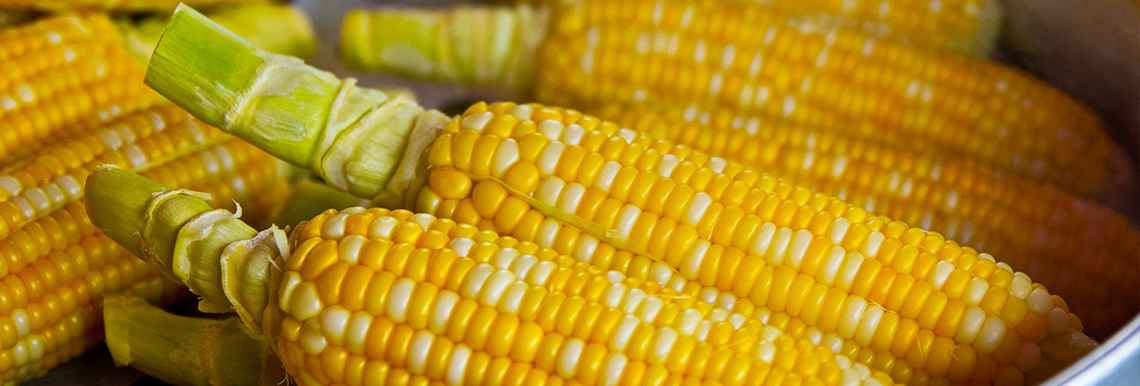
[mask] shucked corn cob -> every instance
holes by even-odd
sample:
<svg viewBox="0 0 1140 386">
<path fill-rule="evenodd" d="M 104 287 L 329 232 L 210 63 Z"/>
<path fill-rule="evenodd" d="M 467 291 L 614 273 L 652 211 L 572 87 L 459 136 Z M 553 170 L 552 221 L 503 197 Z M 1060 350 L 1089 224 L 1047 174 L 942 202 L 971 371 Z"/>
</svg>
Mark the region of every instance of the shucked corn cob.
<svg viewBox="0 0 1140 386">
<path fill-rule="evenodd" d="M 989 256 L 928 233 L 702 152 L 645 136 L 575 111 L 534 105 L 478 104 L 450 122 L 405 100 L 362 88 L 296 61 L 258 51 L 190 10 L 178 11 L 151 61 L 147 83 L 194 114 L 295 164 L 309 167 L 332 185 L 387 206 L 407 207 L 505 234 L 633 279 L 653 282 L 687 296 L 697 296 L 744 315 L 765 320 L 778 316 L 786 334 L 803 336 L 906 383 L 974 382 L 1004 384 L 1036 382 L 1087 351 L 1093 344 L 1061 298 Z M 194 291 L 223 293 L 207 284 Z"/>
<path fill-rule="evenodd" d="M 125 255 L 87 221 L 81 191 L 87 172 L 97 165 L 109 163 L 143 172 L 148 176 L 174 185 L 209 191 L 220 206 L 239 201 L 252 219 L 268 219 L 281 197 L 270 193 L 287 188 L 277 172 L 277 161 L 251 146 L 204 126 L 173 105 L 155 105 L 160 98 L 143 85 L 143 69 L 121 44 L 119 29 L 133 29 L 127 22 L 115 27 L 105 16 L 89 14 L 57 16 L 0 32 L 0 68 L 5 75 L 0 85 L 0 218 L 0 383 L 12 384 L 37 376 L 99 342 L 102 335 L 99 302 L 104 294 L 135 293 L 153 301 L 172 297 L 174 286 L 160 279 L 157 273 Z M 288 37 L 301 35 L 301 30 L 273 34 Z M 272 13 L 267 19 L 297 22 Z"/>
<path fill-rule="evenodd" d="M 732 122 L 742 129 L 745 123 L 765 131 L 748 135 L 744 130 L 720 131 L 716 133 L 735 133 L 735 137 L 709 135 L 703 125 L 685 125 L 654 135 L 686 145 L 700 145 L 699 140 L 717 141 L 747 150 L 729 153 L 721 149 L 703 148 L 699 149 L 793 180 L 800 184 L 832 194 L 837 194 L 874 212 L 921 227 L 960 237 L 962 241 L 995 253 L 1031 273 L 1033 277 L 1051 284 L 1068 296 L 1090 293 L 1080 307 L 1098 312 L 1091 329 L 1097 337 L 1107 336 L 1140 308 L 1140 294 L 1135 280 L 1129 279 L 1139 263 L 1134 257 L 1140 255 L 1136 232 L 1122 217 L 1087 201 L 1077 199 L 1051 188 L 1006 177 L 986 165 L 973 162 L 955 162 L 959 157 L 910 152 L 893 141 L 870 140 L 858 135 L 845 135 L 829 130 L 810 130 L 810 126 L 784 123 L 755 114 L 736 114 Z M 799 142 L 813 136 L 825 143 L 852 143 L 848 146 L 836 146 L 829 151 L 806 151 L 804 142 L 794 146 L 780 140 L 783 135 L 797 136 Z M 822 158 L 830 155 L 856 171 L 865 169 L 863 160 L 874 158 L 876 173 L 834 175 L 834 167 Z M 1040 206 L 984 204 L 1013 202 L 1026 194 L 1057 199 L 1032 201 Z M 606 12 L 605 5 L 598 4 L 581 13 L 621 15 L 618 11 Z M 915 159 L 931 170 L 907 170 L 908 161 Z M 1093 266 L 1104 267 L 1102 271 L 1074 275 L 1066 271 L 1089 269 Z M 805 161 L 813 164 L 815 175 L 803 176 Z M 888 188 L 898 192 L 896 197 L 878 194 Z M 688 114 L 700 117 L 700 111 L 679 106 Z M 714 113 L 721 121 L 729 109 L 721 108 Z M 1020 213 L 1004 214 L 1002 208 L 1018 209 Z M 635 103 L 608 109 L 637 108 Z M 505 12 L 491 20 L 510 19 Z M 800 128 L 787 134 L 780 131 L 788 127 Z M 1098 265 L 1081 263 L 1090 260 L 1106 263 Z M 567 81 L 587 88 L 590 83 Z M 1045 227 L 1038 225 L 1048 221 L 1057 225 Z M 632 117 L 618 122 L 633 124 Z M 490 25 L 511 26 L 507 21 Z M 867 204 L 874 197 L 879 205 Z M 729 125 L 728 121 L 707 124 Z M 462 11 L 452 14 L 459 20 Z M 789 153 L 803 155 L 788 158 Z M 944 165 L 946 177 L 940 175 Z M 945 164 L 942 159 L 955 161 Z"/>
<path fill-rule="evenodd" d="M 727 108 L 705 115 L 692 108 L 655 114 L 650 108 L 611 104 L 599 116 L 656 138 L 661 138 L 786 178 L 797 184 L 862 206 L 868 211 L 945 235 L 967 246 L 992 253 L 1045 284 L 1064 298 L 1081 298 L 1082 302 L 1070 305 L 1076 315 L 1099 315 L 1085 320 L 1085 333 L 1103 339 L 1140 310 L 1140 284 L 1132 278 L 1140 269 L 1140 232 L 1122 216 L 1089 200 L 1075 197 L 1051 186 L 1033 183 L 967 160 L 893 147 L 874 140 L 843 136 L 788 123 L 731 113 Z"/>
<path fill-rule="evenodd" d="M 550 249 L 428 215 L 382 209 L 353 208 L 340 213 L 330 210 L 295 230 L 288 245 L 281 243 L 279 230 L 258 233 L 223 210 L 213 210 L 199 199 L 113 168 L 93 174 L 88 190 L 102 208 L 92 208 L 93 218 L 117 235 L 151 229 L 142 239 L 152 248 L 138 250 L 157 267 L 164 267 L 185 280 L 207 302 L 233 305 L 249 328 L 273 341 L 286 369 L 300 385 L 355 385 L 443 383 L 450 385 L 509 384 L 527 385 L 560 384 L 562 380 L 584 384 L 660 384 L 669 380 L 757 384 L 766 382 L 890 385 L 890 376 L 845 359 L 805 339 L 794 339 L 760 321 L 695 304 L 693 300 L 646 293 L 660 287 L 577 262 Z M 197 245 L 192 254 L 167 253 L 174 242 Z M 118 186 L 132 186 L 130 190 L 115 192 Z"/>
<path fill-rule="evenodd" d="M 847 24 L 878 32 L 883 36 L 917 46 L 942 48 L 965 53 L 983 59 L 994 46 L 1002 21 L 1002 7 L 994 0 L 897 0 L 871 1 L 849 0 L 845 1 L 823 0 L 711 0 L 716 1 L 730 1 L 775 10 L 792 17 L 833 17 L 845 20 Z M 527 4 L 550 6 L 573 6 L 580 0 L 513 0 L 506 3 Z M 630 6 L 628 2 L 610 2 L 609 6 L 616 11 Z"/>
<path fill-rule="evenodd" d="M 172 10 L 181 3 L 186 3 L 191 5 L 203 7 L 219 5 L 224 5 L 266 3 L 271 0 L 53 0 L 49 1 L 33 0 L 0 0 L 0 8 L 25 9 L 32 9 L 48 11 L 66 11 L 92 9 L 101 10 L 129 11 L 133 12 L 146 11 L 168 11 Z"/>
<path fill-rule="evenodd" d="M 174 287 L 154 270 L 127 254 L 91 225 L 86 215 L 82 189 L 88 173 L 97 165 L 114 164 L 178 186 L 210 192 L 216 205 L 230 206 L 233 199 L 242 204 L 243 211 L 257 218 L 268 216 L 278 196 L 269 193 L 283 188 L 273 158 L 244 143 L 201 124 L 175 106 L 163 106 L 128 115 L 86 135 L 47 148 L 8 168 L 0 177 L 0 291 L 0 383 L 18 383 L 41 374 L 99 342 L 102 336 L 99 300 L 105 294 L 132 293 L 154 302 L 171 300 Z"/>
<path fill-rule="evenodd" d="M 59 15 L 0 32 L 0 94 L 0 164 L 5 164 L 36 149 L 45 142 L 88 130 L 122 115 L 154 104 L 159 100 L 141 81 L 144 74 L 142 66 L 122 47 L 116 27 L 105 15 L 92 13 L 80 15 Z"/>
<path fill-rule="evenodd" d="M 622 2 L 617 11 L 613 2 L 583 0 L 546 20 L 523 8 L 460 8 L 448 10 L 398 10 L 358 11 L 346 19 L 342 36 L 342 57 L 355 68 L 409 73 L 444 79 L 519 86 L 545 103 L 585 107 L 615 103 L 684 106 L 692 103 L 711 104 L 842 133 L 882 137 L 899 147 L 920 147 L 969 157 L 1038 181 L 1052 183 L 1081 194 L 1104 191 L 1114 173 L 1112 144 L 1094 112 L 1044 83 L 997 64 L 914 48 L 867 36 L 857 30 L 835 29 L 791 19 L 777 13 L 721 2 L 674 0 Z M 538 36 L 541 29 L 518 26 L 550 24 L 546 36 Z M 387 33 L 398 26 L 400 33 Z"/>
</svg>

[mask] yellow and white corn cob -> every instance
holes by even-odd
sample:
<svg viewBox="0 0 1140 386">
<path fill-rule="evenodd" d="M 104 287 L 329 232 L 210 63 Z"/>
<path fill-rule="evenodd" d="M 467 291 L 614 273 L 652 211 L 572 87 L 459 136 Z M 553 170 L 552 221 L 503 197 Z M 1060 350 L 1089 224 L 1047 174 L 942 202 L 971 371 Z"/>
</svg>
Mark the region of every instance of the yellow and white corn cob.
<svg viewBox="0 0 1140 386">
<path fill-rule="evenodd" d="M 170 183 L 210 192 L 216 205 L 228 206 L 238 201 L 245 212 L 269 216 L 276 196 L 267 193 L 283 188 L 274 160 L 251 146 L 201 124 L 175 106 L 162 106 L 129 115 L 94 132 L 43 150 L 0 174 L 0 283 L 0 383 L 18 383 L 40 375 L 98 343 L 102 338 L 100 300 L 105 294 L 132 293 L 154 302 L 173 300 L 175 286 L 144 263 L 125 252 L 91 225 L 84 210 L 83 187 L 87 175 L 96 165 L 115 164 Z"/>
</svg>

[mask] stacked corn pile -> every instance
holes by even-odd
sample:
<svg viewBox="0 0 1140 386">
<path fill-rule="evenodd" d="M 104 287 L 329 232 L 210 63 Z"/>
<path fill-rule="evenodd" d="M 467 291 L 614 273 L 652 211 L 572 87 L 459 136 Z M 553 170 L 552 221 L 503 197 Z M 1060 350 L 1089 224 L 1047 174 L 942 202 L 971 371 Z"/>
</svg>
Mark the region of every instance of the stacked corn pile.
<svg viewBox="0 0 1140 386">
<path fill-rule="evenodd" d="M 202 309 L 233 308 L 245 325 L 275 347 L 289 373 L 301 384 L 440 383 L 650 384 L 697 382 L 745 383 L 980 384 L 1012 385 L 1038 382 L 1094 347 L 1067 302 L 1010 265 L 977 250 L 735 162 L 573 110 L 535 104 L 479 103 L 452 120 L 403 98 L 364 88 L 291 59 L 260 51 L 193 11 L 177 13 L 151 63 L 147 83 L 198 117 L 325 178 L 330 185 L 389 207 L 414 208 L 417 212 L 354 209 L 323 214 L 295 230 L 289 241 L 276 229 L 260 232 L 190 196 L 112 169 L 93 176 L 88 192 L 101 203 L 90 208 L 95 222 L 115 236 L 137 229 L 155 229 L 155 249 L 141 252 L 154 266 L 168 268 L 200 297 Z M 201 246 L 193 255 L 168 246 L 173 242 Z M 138 188 L 122 195 L 112 190 L 119 180 Z M 130 250 L 133 239 L 118 237 Z"/>
<path fill-rule="evenodd" d="M 1056 90 L 1013 69 L 919 44 L 904 27 L 891 36 L 880 36 L 866 29 L 802 18 L 788 7 L 812 7 L 812 2 L 774 2 L 770 5 L 678 0 L 612 2 L 579 0 L 559 2 L 553 9 L 464 7 L 448 10 L 387 9 L 355 12 L 344 23 L 342 56 L 352 67 L 479 84 L 503 84 L 548 103 L 583 109 L 638 131 L 748 165 L 920 228 L 938 232 L 973 250 L 992 253 L 1066 297 L 1086 300 L 1074 307 L 1093 336 L 1105 338 L 1140 310 L 1140 284 L 1132 277 L 1140 268 L 1140 232 L 1122 216 L 1098 202 L 1129 191 L 1116 182 L 1134 174 L 1117 153 L 1094 112 Z M 980 12 L 946 12 L 931 15 L 989 23 Z M 894 10 L 909 9 L 900 2 L 883 2 Z"/>
<path fill-rule="evenodd" d="M 144 84 L 145 66 L 139 59 L 151 50 L 130 37 L 158 40 L 134 24 L 158 22 L 161 16 L 142 16 L 127 20 L 105 12 L 78 9 L 129 6 L 131 11 L 173 9 L 174 2 L 37 2 L 1 1 L 0 8 L 0 76 L 0 383 L 15 384 L 37 377 L 102 341 L 103 331 L 101 307 L 103 297 L 114 294 L 133 294 L 155 304 L 169 304 L 181 293 L 172 282 L 119 247 L 91 224 L 87 216 L 83 189 L 87 175 L 99 165 L 115 165 L 176 186 L 208 193 L 212 204 L 246 213 L 250 220 L 260 224 L 273 216 L 282 197 L 271 193 L 288 187 L 273 157 L 198 120 L 164 100 Z M 276 11 L 258 21 L 266 23 L 305 23 L 295 11 Z M 301 28 L 281 35 L 304 39 L 308 29 Z M 32 8 L 50 13 L 25 12 Z"/>
<path fill-rule="evenodd" d="M 727 0 L 748 4 L 757 4 L 780 12 L 790 19 L 803 18 L 813 18 L 864 30 L 873 33 L 875 37 L 892 39 L 920 46 L 959 52 L 981 58 L 985 57 L 994 46 L 1003 20 L 1002 9 L 996 0 L 901 0 L 879 1 L 850 0 L 841 2 L 825 0 Z M 502 2 L 507 3 L 551 6 L 573 4 L 579 0 L 511 0 Z M 613 9 L 624 8 L 630 9 L 640 7 L 634 1 L 610 4 Z"/>
</svg>

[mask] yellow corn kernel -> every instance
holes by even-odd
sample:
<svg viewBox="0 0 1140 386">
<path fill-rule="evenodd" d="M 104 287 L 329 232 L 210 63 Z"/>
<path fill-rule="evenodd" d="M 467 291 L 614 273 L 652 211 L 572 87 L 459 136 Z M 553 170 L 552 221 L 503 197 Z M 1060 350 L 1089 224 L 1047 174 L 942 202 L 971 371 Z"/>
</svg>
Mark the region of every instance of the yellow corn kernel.
<svg viewBox="0 0 1140 386">
<path fill-rule="evenodd" d="M 99 301 L 104 294 L 135 294 L 153 303 L 170 303 L 180 291 L 143 261 L 132 256 L 101 233 L 87 219 L 82 190 L 88 172 L 98 165 L 109 163 L 140 171 L 145 175 L 171 184 L 210 193 L 215 205 L 228 206 L 237 201 L 255 219 L 270 215 L 280 198 L 272 194 L 282 183 L 272 157 L 246 144 L 199 123 L 175 107 L 161 106 L 126 116 L 95 131 L 45 149 L 22 160 L 0 176 L 3 193 L 0 206 L 12 209 L 3 221 L 0 248 L 4 257 L 0 263 L 0 357 L 12 360 L 0 360 L 0 381 L 18 382 L 40 376 L 58 364 L 76 356 L 101 341 L 103 333 L 92 328 L 100 323 Z"/>
<path fill-rule="evenodd" d="M 843 29 L 797 28 L 778 12 L 720 2 L 663 1 L 651 2 L 661 16 L 653 22 L 640 23 L 634 13 L 620 11 L 621 6 L 600 1 L 580 3 L 557 16 L 535 60 L 535 94 L 544 103 L 582 108 L 614 103 L 628 103 L 685 110 L 689 105 L 726 107 L 740 113 L 836 130 L 845 134 L 873 135 L 900 147 L 927 146 L 978 160 L 1037 181 L 1054 183 L 1081 194 L 1103 190 L 1111 172 L 1112 145 L 1097 115 L 1091 109 L 1050 87 L 1004 66 L 911 47 Z M 648 68 L 673 69 L 650 76 L 639 75 Z M 741 21 L 737 23 L 711 23 L 720 19 Z M 701 111 L 693 111 L 694 119 L 701 118 Z"/>
<path fill-rule="evenodd" d="M 310 269 L 341 277 L 356 269 L 373 271 L 372 279 L 353 288 L 336 287 L 343 293 L 369 292 L 366 313 L 354 312 L 320 289 L 320 278 L 282 287 L 283 329 L 278 341 L 283 361 L 290 374 L 322 384 L 335 383 L 350 374 L 348 363 L 383 361 L 406 376 L 452 385 L 511 380 L 552 379 L 625 385 L 668 376 L 705 381 L 792 377 L 837 385 L 842 375 L 857 380 L 890 380 L 858 363 L 841 367 L 835 354 L 801 338 L 793 338 L 757 320 L 699 304 L 692 298 L 650 294 L 644 280 L 604 272 L 589 264 L 569 264 L 573 259 L 531 242 L 475 231 L 474 227 L 427 215 L 375 208 L 366 210 L 327 211 L 301 226 L 299 245 L 330 245 L 326 248 L 297 248 L 290 257 L 284 276 L 315 277 Z M 427 277 L 412 275 L 390 261 L 411 261 L 420 251 L 451 256 L 458 260 L 429 260 Z M 387 249 L 344 249 L 354 241 L 394 243 Z M 418 242 L 430 236 L 447 240 L 441 249 L 416 248 Z M 352 266 L 346 270 L 322 269 L 310 262 L 331 260 Z M 354 221 L 371 221 L 371 226 L 347 227 Z M 391 277 L 375 290 L 373 284 L 381 277 Z M 320 303 L 315 313 L 308 302 Z M 302 288 L 317 288 L 315 294 Z"/>
<path fill-rule="evenodd" d="M 543 148 L 533 161 L 521 158 L 504 161 L 477 153 L 492 152 L 508 138 L 487 134 L 475 126 L 494 117 L 466 118 L 493 112 L 477 111 L 456 118 L 455 134 L 439 137 L 454 144 L 433 149 L 455 149 L 450 156 L 431 155 L 430 159 L 463 157 L 474 162 L 432 165 L 429 173 L 463 174 L 476 185 L 470 196 L 459 200 L 471 203 L 472 216 L 452 218 L 459 222 L 495 230 L 499 223 L 482 220 L 499 216 L 504 202 L 512 202 L 510 218 L 518 218 L 519 213 L 536 213 L 534 232 L 511 231 L 514 237 L 588 261 L 608 243 L 629 254 L 616 269 L 632 278 L 642 280 L 659 278 L 660 285 L 677 284 L 669 290 L 729 308 L 746 300 L 756 316 L 794 336 L 831 334 L 836 352 L 871 365 L 878 363 L 893 374 L 946 380 L 951 367 L 959 374 L 963 365 L 945 351 L 945 338 L 974 350 L 974 356 L 963 355 L 961 360 L 990 357 L 1002 364 L 1019 354 L 998 349 L 1026 339 L 1018 336 L 1019 324 L 1007 324 L 1000 314 L 1009 298 L 1023 299 L 1041 319 L 1056 312 L 1067 315 L 1041 286 L 1025 280 L 1031 292 L 1008 280 L 1008 287 L 992 287 L 1006 296 L 988 295 L 991 289 L 984 277 L 1009 265 L 995 266 L 989 254 L 980 254 L 934 234 L 869 214 L 864 210 L 743 167 L 728 160 L 694 151 L 669 151 L 684 148 L 625 129 L 613 131 L 593 151 L 619 155 L 638 153 L 642 156 L 610 156 L 593 181 L 568 180 L 559 175 L 563 162 L 577 163 L 581 156 L 565 156 L 589 135 L 564 119 L 550 119 L 560 109 L 531 105 L 530 110 L 548 111 L 542 122 L 536 122 L 545 140 L 534 143 Z M 509 190 L 488 170 L 503 169 L 533 163 L 538 186 L 529 191 Z M 659 201 L 681 191 L 683 199 L 664 205 L 632 200 L 649 200 L 633 193 L 651 191 Z M 693 236 L 651 240 L 658 225 Z M 1067 318 L 1051 318 L 1055 333 L 1067 334 L 1074 331 Z M 774 205 L 742 207 L 749 194 L 768 198 Z M 602 198 L 597 210 L 579 210 L 591 192 Z M 811 310 L 810 321 L 800 319 L 809 295 L 821 306 Z M 882 328 L 904 335 L 892 345 L 884 342 Z M 511 103 L 489 105 L 488 111 L 516 111 Z M 668 244 L 668 252 L 656 255 L 648 253 L 651 245 Z M 486 145 L 467 150 L 457 144 L 479 142 Z M 749 270 L 721 269 L 748 263 Z M 979 265 L 991 264 L 992 270 L 979 270 Z M 811 245 L 815 257 L 805 259 Z M 570 288 L 558 283 L 554 290 Z M 664 262 L 659 270 L 649 268 Z M 633 352 L 639 358 L 649 353 Z M 883 361 L 871 361 L 878 354 Z"/>
<path fill-rule="evenodd" d="M 706 124 L 686 118 L 683 110 L 658 113 L 643 107 L 614 105 L 604 108 L 602 116 L 627 124 L 636 131 L 663 138 L 776 174 L 819 192 L 834 195 L 882 215 L 940 233 L 975 248 L 982 247 L 1048 285 L 1059 294 L 1087 299 L 1079 304 L 1077 314 L 1098 315 L 1086 329 L 1091 336 L 1107 336 L 1129 313 L 1118 313 L 1121 306 L 1134 310 L 1140 307 L 1140 300 L 1133 297 L 1135 284 L 1130 280 L 1086 281 L 1085 277 L 1106 277 L 1134 270 L 1137 260 L 1124 257 L 1140 254 L 1137 230 L 1111 210 L 1051 187 L 1004 174 L 981 164 L 942 155 L 909 151 L 870 139 L 848 136 L 721 110 L 709 117 Z M 1051 214 L 1023 205 L 990 206 L 987 202 L 1017 202 L 1029 195 L 1055 209 Z M 1072 258 L 1083 253 L 1105 256 L 1114 266 L 1078 263 Z M 990 269 L 1001 288 L 1007 288 L 1013 276 L 1011 271 Z M 1077 279 L 1063 279 L 1054 273 L 1067 269 L 1082 273 Z M 1127 235 L 1112 241 L 1105 234 Z M 1093 249 L 1085 253 L 1075 249 L 1077 245 Z M 1109 230 L 1089 233 L 1089 226 Z M 1108 294 L 1120 291 L 1126 299 Z M 990 303 L 991 308 L 1001 307 L 999 303 Z M 1066 219 L 1057 222 L 1047 216 Z M 958 253 L 943 248 L 943 253 Z M 992 218 L 1003 218 L 999 224 Z"/>
<path fill-rule="evenodd" d="M 44 146 L 46 142 L 96 127 L 117 117 L 155 104 L 159 98 L 142 83 L 143 69 L 122 46 L 116 28 L 104 14 L 89 14 L 56 16 L 0 32 L 4 48 L 0 48 L 0 60 L 5 76 L 0 82 L 0 125 L 5 127 L 0 143 L 0 163 L 6 163 Z"/>
</svg>

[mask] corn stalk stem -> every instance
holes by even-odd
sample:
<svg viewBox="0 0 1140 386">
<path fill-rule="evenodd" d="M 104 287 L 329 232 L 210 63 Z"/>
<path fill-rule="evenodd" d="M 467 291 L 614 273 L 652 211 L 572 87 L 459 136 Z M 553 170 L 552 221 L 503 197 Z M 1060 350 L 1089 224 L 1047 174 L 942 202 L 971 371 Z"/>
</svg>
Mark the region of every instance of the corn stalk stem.
<svg viewBox="0 0 1140 386">
<path fill-rule="evenodd" d="M 406 97 L 358 87 L 353 79 L 340 80 L 334 75 L 306 65 L 296 58 L 274 54 L 257 48 L 247 41 L 188 7 L 179 7 L 153 54 L 146 80 L 147 84 L 204 121 L 250 142 L 272 154 L 297 166 L 308 168 L 335 187 L 361 197 L 374 197 L 383 191 L 398 167 L 411 133 L 423 116 L 436 116 Z"/>
<path fill-rule="evenodd" d="M 272 301 L 270 288 L 274 288 L 272 267 L 284 239 L 275 228 L 260 233 L 226 210 L 210 208 L 203 194 L 184 190 L 176 190 L 128 171 L 112 167 L 101 167 L 91 174 L 87 181 L 88 214 L 94 224 L 105 234 L 176 282 L 182 283 L 200 298 L 198 310 L 212 313 L 237 312 L 249 329 L 259 333 L 266 318 L 275 318 L 274 312 L 265 313 Z"/>
<path fill-rule="evenodd" d="M 275 385 L 285 378 L 283 367 L 263 338 L 246 329 L 238 318 L 215 319 L 197 318 L 170 314 L 136 297 L 115 295 L 104 300 L 104 325 L 108 347 L 117 366 L 130 366 L 168 383 L 185 386 L 256 385 Z"/>
</svg>

